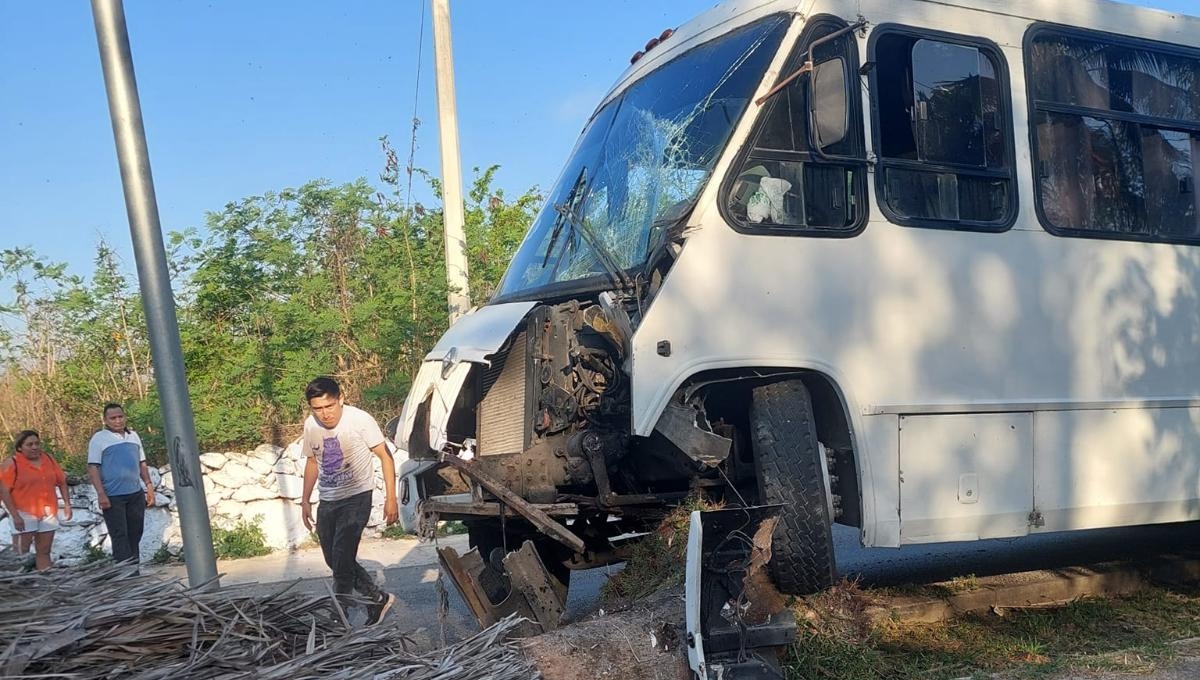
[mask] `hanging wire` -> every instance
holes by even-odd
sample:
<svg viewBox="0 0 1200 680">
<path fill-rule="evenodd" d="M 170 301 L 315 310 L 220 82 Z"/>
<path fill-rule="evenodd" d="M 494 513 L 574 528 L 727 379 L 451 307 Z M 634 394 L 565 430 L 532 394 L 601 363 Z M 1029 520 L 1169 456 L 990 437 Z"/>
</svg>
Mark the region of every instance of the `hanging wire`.
<svg viewBox="0 0 1200 680">
<path fill-rule="evenodd" d="M 727 475 L 725 471 L 722 467 L 718 466 L 717 469 L 726 483 L 728 488 L 737 496 L 739 503 L 742 507 L 750 507 Z"/>
<path fill-rule="evenodd" d="M 425 12 L 426 0 L 420 0 L 420 18 L 418 24 L 419 30 L 414 95 L 413 111 L 411 121 L 410 151 L 406 168 L 407 180 L 405 207 L 412 207 L 412 186 L 417 138 L 420 121 L 417 115 L 418 111 L 421 72 L 423 52 L 423 43 L 425 24 Z"/>
</svg>

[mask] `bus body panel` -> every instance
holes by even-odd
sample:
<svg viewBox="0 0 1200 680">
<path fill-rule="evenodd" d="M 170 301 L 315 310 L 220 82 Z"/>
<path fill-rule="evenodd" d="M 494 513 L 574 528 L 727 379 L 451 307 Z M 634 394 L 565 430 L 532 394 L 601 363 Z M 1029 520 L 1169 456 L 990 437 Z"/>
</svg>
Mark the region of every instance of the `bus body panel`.
<svg viewBox="0 0 1200 680">
<path fill-rule="evenodd" d="M 635 334 L 632 354 L 633 432 L 648 437 L 669 397 L 692 375 L 718 367 L 789 367 L 820 371 L 835 381 L 848 401 L 863 492 L 864 543 L 878 545 L 1020 535 L 1027 532 L 1200 519 L 1196 405 L 1200 406 L 1200 355 L 1191 349 L 1200 333 L 1200 251 L 1195 246 L 1053 236 L 1042 227 L 1035 211 L 1022 40 L 1037 20 L 1190 44 L 1200 41 L 1200 20 L 1110 3 L 1004 2 L 866 2 L 854 4 L 873 25 L 892 23 L 986 37 L 998 44 L 1007 63 L 1019 208 L 1014 226 L 1001 234 L 914 228 L 888 223 L 877 203 L 876 173 L 869 173 L 870 218 L 861 235 L 843 239 L 741 234 L 720 216 L 721 176 L 729 172 L 754 122 L 743 121 L 689 222 L 691 235 Z M 1030 482 L 1013 488 L 986 465 L 971 470 L 952 464 L 962 444 L 961 428 L 947 425 L 962 413 L 1020 418 L 1020 445 L 996 436 L 975 442 L 968 457 L 982 465 L 1005 460 L 1012 471 L 1025 464 Z M 962 476 L 978 474 L 983 498 L 999 492 L 1003 511 L 964 513 L 960 502 L 936 504 L 917 488 L 956 499 Z M 911 443 L 896 420 L 919 415 L 927 432 Z M 815 2 L 811 13 L 831 12 L 852 21 L 848 3 Z M 870 94 L 864 90 L 864 117 L 871 151 Z M 1092 434 L 1128 427 L 1143 434 L 1107 437 Z M 868 37 L 859 40 L 861 63 L 868 63 Z M 663 340 L 671 342 L 669 357 L 657 351 Z M 978 435 L 990 429 L 981 415 Z"/>
<path fill-rule="evenodd" d="M 774 12 L 796 14 L 755 95 L 762 96 L 778 81 L 809 16 L 832 15 L 853 23 L 860 14 L 869 23 L 856 40 L 859 63 L 871 68 L 871 37 L 896 26 L 986 39 L 1005 60 L 1008 90 L 1000 94 L 1009 111 L 1016 208 L 1012 226 L 998 233 L 898 226 L 879 207 L 878 165 L 867 169 L 867 216 L 861 232 L 847 238 L 753 234 L 733 229 L 720 209 L 724 187 L 757 123 L 759 108 L 753 105 L 736 126 L 687 220 L 681 249 L 652 298 L 641 304 L 624 368 L 629 374 L 630 435 L 649 440 L 668 402 L 694 377 L 712 370 L 792 369 L 819 373 L 833 384 L 848 418 L 860 499 L 863 544 L 882 546 L 1006 536 L 1047 531 L 1200 519 L 1200 310 L 1200 246 L 1055 236 L 1038 221 L 1024 49 L 1029 28 L 1046 23 L 1191 46 L 1200 44 L 1200 19 L 1098 0 L 807 0 L 801 3 L 757 0 L 724 4 L 680 27 L 674 36 L 631 66 L 604 99 L 610 101 L 644 76 L 693 47 Z M 414 408 L 443 384 L 442 361 L 484 362 L 514 331 L 534 302 L 498 313 L 480 343 L 457 324 L 430 355 L 405 408 L 397 443 L 412 432 Z M 869 162 L 879 160 L 872 96 L 864 77 L 861 124 Z M 441 442 L 456 386 L 430 425 L 430 441 Z M 476 348 L 450 359 L 452 347 Z"/>
</svg>

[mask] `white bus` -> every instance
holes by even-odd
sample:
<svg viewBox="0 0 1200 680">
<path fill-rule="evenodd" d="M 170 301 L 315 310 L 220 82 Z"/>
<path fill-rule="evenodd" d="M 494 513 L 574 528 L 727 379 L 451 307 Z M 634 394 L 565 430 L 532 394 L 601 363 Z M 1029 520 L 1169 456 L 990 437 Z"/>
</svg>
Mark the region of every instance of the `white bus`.
<svg viewBox="0 0 1200 680">
<path fill-rule="evenodd" d="M 453 326 L 427 358 L 401 416 L 395 444 L 406 454 L 403 494 L 408 524 L 433 516 L 468 520 L 472 543 L 485 552 L 533 536 L 554 575 L 620 557 L 609 537 L 648 526 L 671 504 L 700 490 L 727 503 L 783 503 L 772 565 L 778 585 L 790 594 L 818 590 L 836 578 L 830 523 L 858 527 L 867 546 L 888 546 L 1200 519 L 1200 231 L 1193 163 L 1200 147 L 1200 19 L 1100 0 L 733 0 L 684 24 L 631 64 L 594 113 L 494 298 Z"/>
</svg>

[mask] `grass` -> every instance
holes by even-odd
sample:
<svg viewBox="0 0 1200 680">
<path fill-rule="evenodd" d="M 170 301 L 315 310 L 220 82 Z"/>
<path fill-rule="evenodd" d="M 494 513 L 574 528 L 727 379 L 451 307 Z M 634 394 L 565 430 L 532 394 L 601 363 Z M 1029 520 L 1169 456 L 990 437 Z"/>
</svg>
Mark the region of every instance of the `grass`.
<svg viewBox="0 0 1200 680">
<path fill-rule="evenodd" d="M 1126 598 L 1081 600 L 1062 607 L 1048 609 L 1006 610 L 1006 615 L 969 615 L 950 622 L 934 624 L 870 623 L 863 612 L 872 597 L 851 583 L 844 583 L 820 595 L 804 599 L 797 604 L 798 637 L 784 665 L 790 680 L 885 680 L 983 678 L 996 674 L 1016 680 L 1041 677 L 1066 670 L 1146 673 L 1170 661 L 1176 653 L 1171 642 L 1200 636 L 1200 590 L 1152 589 Z"/>
<path fill-rule="evenodd" d="M 945 590 L 950 594 L 958 594 L 978 590 L 980 586 L 977 577 L 973 574 L 956 577 L 942 584 Z"/>
<path fill-rule="evenodd" d="M 854 582 L 843 582 L 821 594 L 792 602 L 798 624 L 797 639 L 784 660 L 785 677 L 791 680 L 943 680 L 974 679 L 1033 680 L 1061 673 L 1113 672 L 1141 676 L 1169 664 L 1181 650 L 1178 641 L 1200 638 L 1200 588 L 1154 587 L 1127 597 L 1082 599 L 1064 606 L 1051 608 L 1005 609 L 1000 613 L 974 614 L 934 625 L 872 619 L 867 610 L 882 597 L 913 596 L 941 597 L 978 590 L 982 585 L 973 574 L 939 584 L 863 591 Z M 712 507 L 696 497 L 669 514 L 658 528 L 636 544 L 623 570 L 611 577 L 601 590 L 602 601 L 640 599 L 663 587 L 681 583 L 689 512 Z"/>
<path fill-rule="evenodd" d="M 663 519 L 658 528 L 635 543 L 622 571 L 610 576 L 601 589 L 601 599 L 606 602 L 640 599 L 662 588 L 683 583 L 687 538 L 691 512 L 695 510 L 711 510 L 719 508 L 700 496 L 689 496 Z"/>
<path fill-rule="evenodd" d="M 229 528 L 214 526 L 212 530 L 213 545 L 215 554 L 218 559 L 235 559 L 259 556 L 271 553 L 272 549 L 267 545 L 264 532 L 261 525 L 262 519 L 261 515 L 255 517 L 253 521 L 240 520 Z"/>
<path fill-rule="evenodd" d="M 872 595 L 882 598 L 944 598 L 977 590 L 982 586 L 974 574 L 962 575 L 945 582 L 925 584 L 906 584 L 874 588 L 870 591 Z"/>
</svg>

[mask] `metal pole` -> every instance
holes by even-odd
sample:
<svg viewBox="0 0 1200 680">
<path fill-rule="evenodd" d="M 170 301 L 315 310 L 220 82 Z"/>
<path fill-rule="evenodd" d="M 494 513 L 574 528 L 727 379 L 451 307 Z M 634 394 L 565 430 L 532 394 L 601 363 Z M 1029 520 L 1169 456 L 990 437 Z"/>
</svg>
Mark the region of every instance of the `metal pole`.
<svg viewBox="0 0 1200 680">
<path fill-rule="evenodd" d="M 450 27 L 449 0 L 431 0 L 435 55 L 435 66 L 442 172 L 444 235 L 448 288 L 448 304 L 451 323 L 471 309 L 464 229 L 462 187 Z"/>
<path fill-rule="evenodd" d="M 92 7 L 133 244 L 141 294 L 148 327 L 156 385 L 163 412 L 171 471 L 179 515 L 188 580 L 192 587 L 215 581 L 217 573 L 191 405 L 188 393 L 173 296 L 169 276 L 122 0 L 92 0 Z"/>
</svg>

